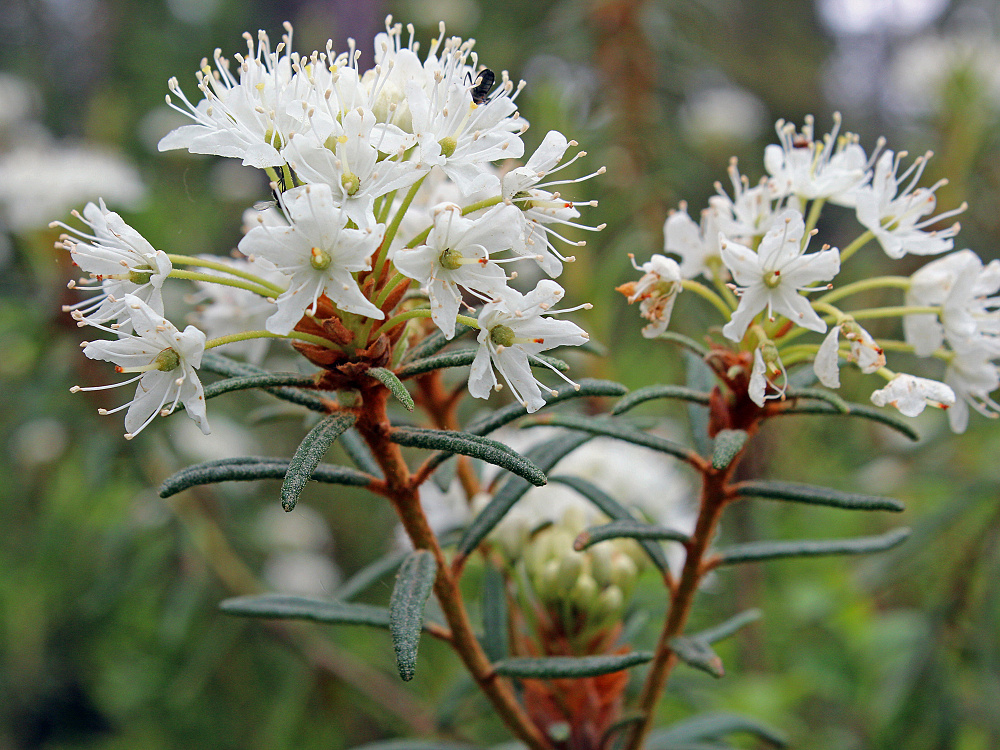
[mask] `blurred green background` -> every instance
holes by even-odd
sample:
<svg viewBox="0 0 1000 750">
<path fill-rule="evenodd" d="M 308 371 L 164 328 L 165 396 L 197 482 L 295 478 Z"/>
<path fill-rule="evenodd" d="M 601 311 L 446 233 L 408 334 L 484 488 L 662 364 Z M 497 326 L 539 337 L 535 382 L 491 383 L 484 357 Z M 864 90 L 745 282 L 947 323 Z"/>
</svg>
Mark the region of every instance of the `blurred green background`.
<svg viewBox="0 0 1000 750">
<path fill-rule="evenodd" d="M 477 37 L 481 62 L 529 81 L 518 104 L 533 127 L 525 137 L 529 151 L 554 127 L 589 150 L 579 172 L 607 164 L 607 177 L 583 184 L 578 197 L 600 199 L 591 223 L 608 222 L 562 278 L 571 298 L 595 303 L 584 324 L 598 341 L 614 344 L 611 358 L 580 362 L 577 372 L 618 379 L 632 387 L 678 379 L 681 366 L 670 345 L 642 343 L 637 315 L 612 288 L 633 276 L 626 253 L 643 260 L 661 249 L 666 211 L 685 198 L 696 216 L 734 153 L 752 180 L 762 175 L 761 156 L 779 116 L 798 123 L 811 112 L 824 133 L 835 109 L 869 149 L 883 133 L 894 150 L 936 151 L 925 181 L 951 180 L 938 194 L 941 209 L 969 200 L 960 241 L 988 260 L 1000 255 L 1000 18 L 995 1 L 607 0 L 411 0 L 404 2 L 193 0 L 6 0 L 0 7 L 0 417 L 0 491 L 5 526 L 0 551 L 0 748 L 339 748 L 404 734 L 496 743 L 505 735 L 439 642 L 424 642 L 416 682 L 404 686 L 396 677 L 388 634 L 339 628 L 267 626 L 220 615 L 218 600 L 263 585 L 280 589 L 305 583 L 322 593 L 394 544 L 392 511 L 373 497 L 311 486 L 309 505 L 291 521 L 278 510 L 275 484 L 221 486 L 160 500 L 154 490 L 163 477 L 194 460 L 247 453 L 289 454 L 302 428 L 262 397 L 213 402 L 213 439 L 202 441 L 187 419 L 164 420 L 128 444 L 118 417 L 97 417 L 98 401 L 68 387 L 107 382 L 107 371 L 78 354 L 83 334 L 60 309 L 70 271 L 45 224 L 102 195 L 157 247 L 169 251 L 226 253 L 238 243 L 241 212 L 268 192 L 259 175 L 232 162 L 154 150 L 159 136 L 177 123 L 163 102 L 168 77 L 177 76 L 190 96 L 199 61 L 219 46 L 227 56 L 246 48 L 239 34 L 292 21 L 299 52 L 356 37 L 369 67 L 372 38 L 387 13 L 416 24 L 425 46 L 442 19 L 452 34 Z M 741 608 L 759 606 L 765 617 L 720 648 L 729 674 L 722 680 L 678 669 L 664 699 L 661 724 L 710 709 L 748 713 L 787 731 L 794 747 L 822 750 L 874 748 L 983 750 L 1000 747 L 1000 430 L 975 414 L 969 432 L 953 437 L 939 411 L 917 420 L 923 441 L 904 445 L 879 429 L 831 420 L 779 420 L 763 433 L 753 467 L 765 475 L 901 497 L 908 507 L 900 520 L 774 505 L 739 505 L 721 531 L 728 540 L 866 534 L 904 523 L 915 528 L 910 542 L 880 557 L 775 563 L 721 572 L 699 598 L 692 628 L 713 623 Z M 697 300 L 681 299 L 673 325 L 696 336 L 712 318 Z M 651 622 L 636 643 L 653 638 L 663 596 L 650 580 L 636 600 Z M 833 212 L 822 229 L 828 242 L 840 243 L 840 216 Z M 388 584 L 370 594 L 372 602 L 388 599 Z"/>
</svg>

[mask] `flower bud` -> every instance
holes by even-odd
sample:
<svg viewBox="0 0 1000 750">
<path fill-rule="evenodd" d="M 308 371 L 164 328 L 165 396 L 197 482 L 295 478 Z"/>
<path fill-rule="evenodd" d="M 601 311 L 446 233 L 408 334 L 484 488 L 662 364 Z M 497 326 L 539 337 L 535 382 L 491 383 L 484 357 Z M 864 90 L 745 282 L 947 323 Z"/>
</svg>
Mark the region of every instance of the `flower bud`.
<svg viewBox="0 0 1000 750">
<path fill-rule="evenodd" d="M 599 589 L 597 583 L 590 575 L 585 573 L 579 576 L 569 593 L 569 599 L 578 607 L 583 610 L 589 611 L 598 597 Z"/>
</svg>

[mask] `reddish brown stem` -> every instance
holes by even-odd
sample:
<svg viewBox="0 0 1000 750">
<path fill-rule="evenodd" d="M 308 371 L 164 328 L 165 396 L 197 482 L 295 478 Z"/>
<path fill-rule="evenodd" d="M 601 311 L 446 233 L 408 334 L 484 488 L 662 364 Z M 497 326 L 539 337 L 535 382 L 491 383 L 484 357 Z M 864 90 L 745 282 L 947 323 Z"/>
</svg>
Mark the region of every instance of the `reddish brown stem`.
<svg viewBox="0 0 1000 750">
<path fill-rule="evenodd" d="M 386 413 L 387 389 L 379 387 L 363 390 L 357 429 L 366 441 L 384 473 L 386 492 L 415 548 L 431 551 L 437 563 L 434 591 L 451 632 L 450 642 L 473 678 L 490 701 L 500 718 L 515 736 L 533 750 L 553 750 L 551 744 L 535 725 L 515 697 L 511 684 L 497 675 L 473 631 L 457 581 L 420 505 L 418 484 L 414 481 L 417 477 L 411 476 L 398 445 L 390 441 L 391 426 Z"/>
<path fill-rule="evenodd" d="M 707 466 L 704 471 L 699 515 L 694 533 L 686 546 L 687 550 L 684 567 L 675 588 L 671 593 L 671 606 L 657 645 L 654 658 L 640 697 L 639 706 L 643 719 L 633 732 L 626 750 L 637 750 L 643 746 L 651 729 L 657 703 L 672 670 L 677 661 L 677 657 L 670 645 L 672 639 L 683 634 L 695 595 L 705 571 L 702 561 L 716 530 L 720 516 L 728 497 L 727 482 L 735 465 L 735 460 L 727 469 L 720 471 Z"/>
</svg>

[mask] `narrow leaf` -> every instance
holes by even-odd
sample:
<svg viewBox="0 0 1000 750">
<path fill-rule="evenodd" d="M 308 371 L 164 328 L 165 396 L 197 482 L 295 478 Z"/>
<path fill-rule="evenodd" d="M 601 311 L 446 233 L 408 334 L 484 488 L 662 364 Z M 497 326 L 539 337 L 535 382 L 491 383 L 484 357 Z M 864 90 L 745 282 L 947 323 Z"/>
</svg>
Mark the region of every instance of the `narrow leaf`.
<svg viewBox="0 0 1000 750">
<path fill-rule="evenodd" d="M 570 368 L 569 364 L 558 358 L 542 354 L 529 354 L 529 364 L 533 367 L 542 367 L 564 373 L 568 372 Z"/>
<path fill-rule="evenodd" d="M 919 435 L 913 427 L 900 418 L 887 411 L 860 404 L 852 403 L 847 404 L 848 408 L 847 412 L 841 411 L 826 403 L 813 403 L 811 404 L 797 404 L 774 413 L 779 416 L 800 414 L 809 415 L 835 415 L 852 416 L 871 420 L 886 425 L 914 441 L 919 441 Z"/>
<path fill-rule="evenodd" d="M 426 550 L 414 550 L 405 559 L 399 572 L 390 600 L 389 610 L 390 618 L 389 623 L 400 677 L 406 682 L 414 677 L 420 635 L 423 624 L 424 608 L 432 590 L 438 566 L 433 554 Z"/>
<path fill-rule="evenodd" d="M 627 387 L 611 381 L 584 379 L 578 382 L 579 390 L 571 384 L 563 384 L 555 389 L 556 395 L 543 391 L 543 398 L 548 406 L 570 399 L 585 397 L 608 396 L 621 396 L 627 393 Z M 495 411 L 488 413 L 481 418 L 471 422 L 466 426 L 465 431 L 476 435 L 486 435 L 526 415 L 528 411 L 520 404 L 514 403 Z M 432 470 L 455 454 L 447 452 L 441 452 L 432 457 L 428 463 Z"/>
<path fill-rule="evenodd" d="M 471 365 L 478 351 L 476 348 L 462 348 L 411 362 L 395 372 L 401 381 L 438 369 L 467 366 Z"/>
<path fill-rule="evenodd" d="M 355 428 L 350 428 L 339 437 L 339 443 L 353 463 L 360 469 L 377 478 L 383 478 L 383 472 L 369 449 Z"/>
<path fill-rule="evenodd" d="M 315 425 L 301 442 L 290 462 L 281 490 L 281 503 L 284 510 L 291 511 L 296 505 L 298 498 L 319 464 L 336 438 L 353 425 L 356 420 L 356 415 L 348 413 L 331 414 Z"/>
<path fill-rule="evenodd" d="M 457 322 L 453 338 L 449 339 L 439 330 L 436 330 L 423 339 L 419 344 L 408 351 L 404 357 L 404 362 L 414 362 L 431 356 L 435 354 L 447 345 L 456 340 L 473 328 Z"/>
<path fill-rule="evenodd" d="M 696 638 L 680 636 L 670 640 L 670 646 L 679 659 L 690 666 L 705 672 L 717 678 L 723 677 L 725 673 L 721 658 L 715 653 L 707 642 Z"/>
<path fill-rule="evenodd" d="M 483 510 L 474 518 L 458 543 L 457 552 L 462 556 L 470 554 L 493 529 L 510 509 L 530 488 L 529 483 L 516 476 L 510 478 L 503 484 Z M 548 442 L 531 450 L 528 454 L 542 472 L 547 472 L 567 454 L 589 440 L 591 436 L 587 435 L 569 434 Z"/>
<path fill-rule="evenodd" d="M 785 393 L 785 398 L 789 400 L 803 399 L 824 401 L 829 404 L 838 412 L 844 414 L 849 413 L 850 409 L 850 404 L 837 394 L 827 390 L 818 388 L 788 388 Z"/>
<path fill-rule="evenodd" d="M 605 731 L 597 745 L 598 748 L 609 748 L 612 750 L 616 750 L 623 744 L 623 740 L 630 735 L 619 736 L 625 731 L 642 724 L 645 718 L 642 714 L 633 714 L 619 719 L 610 725 Z"/>
<path fill-rule="evenodd" d="M 498 466 L 526 479 L 536 486 L 543 486 L 546 482 L 544 473 L 529 460 L 502 443 L 472 433 L 411 427 L 397 427 L 392 430 L 388 439 L 400 445 L 428 449 L 435 449 L 470 456 Z"/>
<path fill-rule="evenodd" d="M 524 427 L 545 426 L 559 426 L 590 433 L 615 438 L 663 452 L 690 462 L 694 461 L 692 451 L 686 447 L 660 437 L 643 432 L 622 421 L 565 414 L 550 414 L 525 424 Z"/>
<path fill-rule="evenodd" d="M 828 488 L 788 482 L 774 481 L 746 481 L 735 485 L 734 490 L 737 495 L 789 501 L 854 510 L 881 510 L 898 512 L 904 510 L 904 504 L 896 499 L 841 491 Z"/>
<path fill-rule="evenodd" d="M 413 399 L 411 395 L 395 373 L 385 368 L 377 367 L 368 369 L 367 374 L 379 381 L 389 389 L 392 394 L 407 410 L 412 411 L 415 407 Z"/>
<path fill-rule="evenodd" d="M 227 481 L 252 481 L 262 479 L 283 479 L 287 472 L 289 464 L 288 458 L 251 456 L 216 460 L 188 467 L 168 477 L 162 484 L 159 490 L 160 497 L 166 498 L 191 487 Z M 321 464 L 314 470 L 312 478 L 322 483 L 342 484 L 350 486 L 368 486 L 374 477 L 346 467 L 328 464 Z"/>
<path fill-rule="evenodd" d="M 684 358 L 686 385 L 694 390 L 707 393 L 711 393 L 716 384 L 715 374 L 704 360 L 704 355 L 698 356 L 689 351 L 684 351 Z M 709 411 L 708 407 L 689 402 L 687 406 L 688 417 L 694 445 L 699 455 L 707 457 L 711 455 L 713 447 L 712 441 L 709 435 Z"/>
<path fill-rule="evenodd" d="M 613 415 L 622 414 L 640 404 L 652 400 L 670 398 L 683 400 L 707 406 L 709 401 L 709 394 L 682 386 L 666 385 L 654 385 L 637 390 L 630 393 L 617 402 L 611 413 Z"/>
<path fill-rule="evenodd" d="M 492 566 L 487 566 L 484 576 L 483 585 L 482 601 L 484 636 L 483 647 L 488 658 L 493 662 L 504 659 L 509 655 L 507 599 L 503 572 Z"/>
<path fill-rule="evenodd" d="M 601 489 L 592 483 L 579 477 L 562 475 L 549 476 L 551 482 L 559 483 L 572 488 L 591 502 L 603 512 L 613 519 L 629 521 L 636 520 L 630 511 Z M 642 539 L 639 543 L 657 568 L 662 574 L 669 568 L 662 549 L 657 543 Z"/>
<path fill-rule="evenodd" d="M 646 746 L 647 750 L 672 750 L 690 743 L 708 740 L 717 740 L 734 733 L 747 733 L 781 748 L 787 747 L 787 740 L 782 733 L 754 719 L 730 713 L 711 713 L 694 717 L 654 731 L 650 734 Z"/>
<path fill-rule="evenodd" d="M 719 431 L 715 436 L 712 454 L 712 467 L 717 470 L 723 470 L 729 467 L 732 462 L 744 447 L 749 436 L 747 432 L 740 430 L 731 430 L 725 429 Z"/>
<path fill-rule="evenodd" d="M 301 619 L 329 623 L 365 625 L 383 628 L 390 628 L 390 612 L 386 608 L 361 604 L 311 599 L 303 597 L 278 594 L 265 594 L 227 599 L 220 603 L 220 609 L 228 614 L 250 617 L 293 619 Z"/>
<path fill-rule="evenodd" d="M 902 528 L 877 536 L 844 539 L 822 540 L 802 540 L 783 542 L 757 542 L 735 545 L 718 552 L 719 566 L 746 562 L 770 560 L 780 558 L 863 554 L 884 551 L 896 546 L 904 541 L 910 535 L 910 529 Z"/>
<path fill-rule="evenodd" d="M 710 644 L 723 640 L 733 634 L 746 625 L 759 619 L 762 615 L 761 610 L 754 608 L 739 613 L 712 628 L 701 631 L 691 636 L 691 638 Z"/>
<path fill-rule="evenodd" d="M 629 538 L 639 540 L 674 541 L 685 543 L 689 540 L 689 535 L 673 529 L 649 524 L 634 518 L 630 518 L 611 521 L 606 524 L 588 528 L 581 532 L 574 542 L 574 549 L 580 551 L 605 540 L 619 538 Z"/>
<path fill-rule="evenodd" d="M 265 376 L 272 375 L 268 371 L 249 364 L 235 361 L 213 352 L 206 352 L 203 356 L 200 369 L 229 377 Z M 280 386 L 264 388 L 268 393 L 276 397 L 318 412 L 328 413 L 331 399 L 323 398 L 316 393 L 297 388 Z"/>
<path fill-rule="evenodd" d="M 394 571 L 401 565 L 408 553 L 404 552 L 384 557 L 366 566 L 357 572 L 334 592 L 334 599 L 341 601 L 346 601 L 362 593 L 375 583 L 385 576 Z"/>
<path fill-rule="evenodd" d="M 652 660 L 654 655 L 650 652 L 633 652 L 627 654 L 608 656 L 568 657 L 514 658 L 494 663 L 494 668 L 497 674 L 508 677 L 544 679 L 592 677 L 620 671 Z"/>
<path fill-rule="evenodd" d="M 255 388 L 266 388 L 280 386 L 315 387 L 315 379 L 311 376 L 292 373 L 267 373 L 269 374 L 239 376 L 217 381 L 204 387 L 204 397 L 208 399 L 230 392 Z"/>
</svg>

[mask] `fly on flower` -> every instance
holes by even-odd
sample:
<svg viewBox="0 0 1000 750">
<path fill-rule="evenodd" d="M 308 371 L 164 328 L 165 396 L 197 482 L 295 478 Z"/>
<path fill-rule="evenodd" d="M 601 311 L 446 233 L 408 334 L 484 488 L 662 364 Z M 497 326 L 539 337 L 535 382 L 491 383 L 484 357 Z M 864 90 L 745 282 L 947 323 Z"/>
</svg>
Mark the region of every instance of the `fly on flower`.
<svg viewBox="0 0 1000 750">
<path fill-rule="evenodd" d="M 477 105 L 483 105 L 488 99 L 489 93 L 493 86 L 495 79 L 495 75 L 491 69 L 483 68 L 479 73 L 470 92 L 473 102 Z"/>
</svg>

